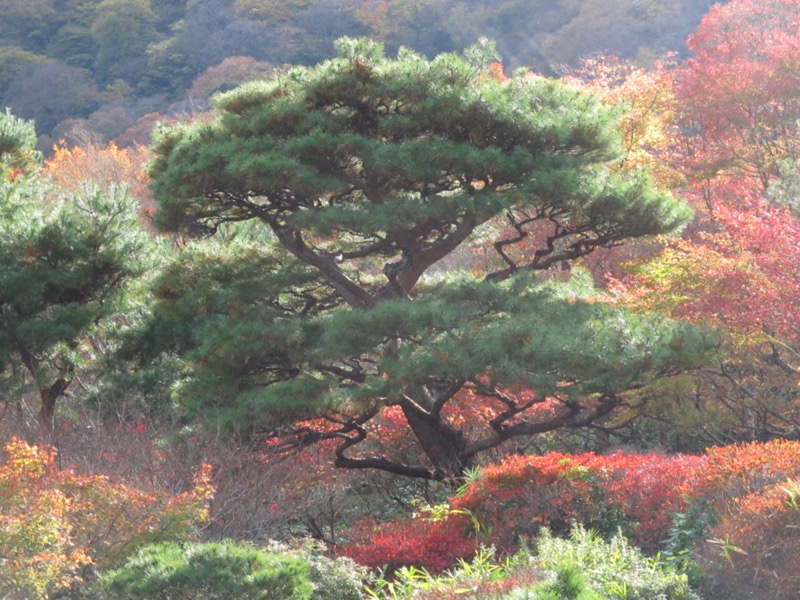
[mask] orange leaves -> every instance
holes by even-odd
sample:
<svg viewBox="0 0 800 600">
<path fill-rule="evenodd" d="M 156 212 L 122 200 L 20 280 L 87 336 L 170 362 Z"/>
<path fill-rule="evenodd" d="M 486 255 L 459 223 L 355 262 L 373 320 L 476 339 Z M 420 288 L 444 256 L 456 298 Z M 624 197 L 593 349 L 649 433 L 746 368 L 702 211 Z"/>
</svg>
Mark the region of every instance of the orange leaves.
<svg viewBox="0 0 800 600">
<path fill-rule="evenodd" d="M 505 73 L 503 64 L 499 62 L 491 62 L 481 75 L 482 78 L 493 80 L 502 83 L 507 81 L 508 77 Z M 478 182 L 481 184 L 484 182 Z"/>
<path fill-rule="evenodd" d="M 128 149 L 119 149 L 113 141 L 103 148 L 90 143 L 84 148 L 76 146 L 69 148 L 62 142 L 54 148 L 54 155 L 44 164 L 44 175 L 48 177 L 58 186 L 65 190 L 75 193 L 79 192 L 90 182 L 104 189 L 119 186 L 127 186 L 145 210 L 152 207 L 149 190 L 149 178 L 144 168 L 149 158 L 149 150 L 143 145 Z"/>
<path fill-rule="evenodd" d="M 800 593 L 800 576 L 797 569 L 797 558 L 800 554 L 800 511 L 797 505 L 798 488 L 796 482 L 800 476 L 800 443 L 780 440 L 763 444 L 743 444 L 707 450 L 707 459 L 698 471 L 696 494 L 716 508 L 718 519 L 706 536 L 713 541 L 698 548 L 702 563 L 716 570 L 719 574 L 715 579 L 721 595 L 749 593 L 756 597 L 783 599 L 797 598 Z"/>
<path fill-rule="evenodd" d="M 75 505 L 71 498 L 61 490 L 40 485 L 42 481 L 53 477 L 56 473 L 55 453 L 51 448 L 30 446 L 15 438 L 5 447 L 10 460 L 0 469 L 0 558 L 0 569 L 8 578 L 8 583 L 0 583 L 0 593 L 24 590 L 38 598 L 44 597 L 51 586 L 68 586 L 81 568 L 93 562 L 81 548 L 76 548 L 72 542 L 73 527 L 68 518 Z"/>
<path fill-rule="evenodd" d="M 698 476 L 695 492 L 711 502 L 717 502 L 734 497 L 740 497 L 758 491 L 787 479 L 800 479 L 800 443 L 784 440 L 777 440 L 761 444 L 739 444 L 709 449 L 705 452 L 707 457 L 697 474 Z"/>
<path fill-rule="evenodd" d="M 7 580 L 0 583 L 0 594 L 24 593 L 40 599 L 57 589 L 81 583 L 86 566 L 105 567 L 125 557 L 140 544 L 168 539 L 183 539 L 191 535 L 195 524 L 206 520 L 208 503 L 214 491 L 210 481 L 210 467 L 203 465 L 196 475 L 193 488 L 175 497 L 163 491 L 146 492 L 123 484 L 113 483 L 103 476 L 83 476 L 56 468 L 56 451 L 46 446 L 32 446 L 14 437 L 5 447 L 8 458 L 0 469 L 0 567 Z"/>
<path fill-rule="evenodd" d="M 50 176 L 57 185 L 76 192 L 89 180 L 105 186 L 134 182 L 146 185 L 147 181 L 143 166 L 148 158 L 146 149 L 142 147 L 131 149 L 119 149 L 113 141 L 105 147 L 97 147 L 91 143 L 84 148 L 76 146 L 69 148 L 63 142 L 54 147 L 54 155 L 45 163 L 45 173 Z"/>
<path fill-rule="evenodd" d="M 29 482 L 52 474 L 55 470 L 55 464 L 56 453 L 54 449 L 46 446 L 32 446 L 17 438 L 13 438 L 4 448 L 9 459 L 4 468 L 0 470 L 0 486 L 5 490 L 7 486 L 18 485 L 24 482 Z"/>
</svg>

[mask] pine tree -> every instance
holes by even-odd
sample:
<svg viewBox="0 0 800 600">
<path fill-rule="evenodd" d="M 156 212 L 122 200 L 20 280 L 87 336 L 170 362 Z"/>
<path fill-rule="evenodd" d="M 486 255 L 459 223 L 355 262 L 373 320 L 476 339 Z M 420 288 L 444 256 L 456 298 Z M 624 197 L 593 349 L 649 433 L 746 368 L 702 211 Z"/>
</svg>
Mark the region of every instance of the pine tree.
<svg viewBox="0 0 800 600">
<path fill-rule="evenodd" d="M 484 42 L 460 55 L 444 54 L 430 61 L 404 48 L 391 60 L 377 43 L 342 38 L 337 44 L 339 56 L 312 68 L 295 68 L 268 81 L 251 83 L 215 98 L 219 116 L 210 122 L 184 124 L 160 131 L 154 149 L 153 188 L 161 203 L 156 218 L 162 228 L 200 235 L 227 232 L 233 223 L 248 221 L 267 231 L 258 243 L 230 244 L 215 256 L 206 245 L 188 252 L 162 276 L 158 289 L 160 318 L 153 334 L 175 333 L 167 345 L 187 359 L 187 375 L 176 391 L 190 408 L 228 425 L 265 428 L 299 443 L 337 439 L 336 465 L 350 468 L 376 468 L 414 477 L 442 479 L 460 475 L 482 453 L 514 437 L 589 425 L 610 414 L 652 377 L 679 372 L 696 364 L 712 344 L 701 331 L 630 315 L 598 299 L 590 285 L 556 283 L 553 271 L 600 248 L 616 246 L 631 238 L 673 231 L 690 216 L 686 206 L 652 187 L 646 174 L 624 174 L 612 168 L 620 156 L 615 116 L 586 94 L 522 71 L 507 79 L 495 65 L 493 45 Z M 399 408 L 421 451 L 419 464 L 370 452 L 375 417 L 387 406 Z M 462 267 L 453 268 L 452 257 L 477 244 L 485 249 Z M 468 420 L 460 419 L 465 403 L 471 406 Z"/>
<path fill-rule="evenodd" d="M 139 224 L 135 205 L 125 189 L 100 190 L 88 188 L 80 193 L 66 195 L 47 185 L 39 175 L 40 156 L 34 149 L 36 139 L 33 123 L 0 113 L 0 382 L 10 397 L 32 386 L 38 391 L 41 402 L 40 418 L 43 425 L 51 428 L 57 401 L 70 387 L 82 355 L 86 354 L 85 339 L 117 310 L 127 282 L 145 268 L 147 239 Z"/>
</svg>

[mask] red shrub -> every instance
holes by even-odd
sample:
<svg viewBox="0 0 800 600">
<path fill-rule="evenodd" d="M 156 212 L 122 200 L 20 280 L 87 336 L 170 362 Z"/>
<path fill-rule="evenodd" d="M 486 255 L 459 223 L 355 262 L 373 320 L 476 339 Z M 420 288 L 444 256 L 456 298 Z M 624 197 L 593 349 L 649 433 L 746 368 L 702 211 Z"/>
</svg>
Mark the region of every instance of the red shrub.
<svg viewBox="0 0 800 600">
<path fill-rule="evenodd" d="M 430 572 L 435 573 L 450 568 L 461 558 L 471 557 L 476 548 L 475 539 L 467 537 L 469 521 L 465 515 L 450 515 L 446 520 L 432 521 L 423 519 L 377 524 L 373 519 L 365 519 L 356 524 L 351 531 L 351 542 L 340 548 L 340 553 L 367 567 L 374 569 L 386 568 L 390 572 L 404 566 L 413 566 L 426 569 Z"/>
<path fill-rule="evenodd" d="M 786 440 L 776 440 L 771 442 L 761 443 L 738 444 L 708 449 L 704 461 L 698 465 L 693 485 L 687 491 L 691 496 L 707 501 L 719 512 L 723 512 L 732 499 L 748 495 L 789 479 L 800 480 L 800 443 Z"/>
<path fill-rule="evenodd" d="M 543 525 L 558 534 L 567 533 L 572 523 L 577 522 L 610 532 L 619 527 L 629 530 L 637 544 L 648 549 L 656 549 L 669 531 L 671 514 L 685 510 L 685 483 L 692 480 L 694 468 L 703 461 L 700 457 L 626 453 L 620 452 L 612 455 L 600 456 L 590 453 L 575 455 L 552 453 L 541 456 L 515 456 L 486 468 L 461 498 L 454 499 L 453 506 L 471 511 L 482 524 L 492 530 L 491 541 L 506 549 L 513 547 L 519 537 L 536 535 Z"/>
<path fill-rule="evenodd" d="M 796 505 L 790 505 L 787 489 L 794 487 L 795 494 L 800 490 L 788 483 L 768 486 L 762 490 L 736 499 L 728 504 L 726 512 L 708 534 L 712 542 L 706 542 L 698 551 L 699 559 L 708 571 L 714 574 L 714 592 L 719 597 L 751 597 L 787 600 L 800 598 L 800 513 Z"/>
<path fill-rule="evenodd" d="M 800 480 L 800 442 L 775 441 L 709 449 L 704 456 L 616 453 L 611 455 L 550 453 L 542 456 L 510 456 L 495 465 L 486 466 L 462 494 L 451 499 L 452 512 L 447 520 L 433 522 L 420 520 L 376 526 L 371 520 L 354 528 L 352 542 L 342 552 L 369 567 L 415 565 L 438 571 L 452 566 L 456 559 L 471 554 L 477 541 L 496 545 L 502 553 L 514 550 L 520 538 L 536 536 L 542 526 L 564 535 L 575 522 L 610 534 L 621 526 L 637 546 L 655 552 L 668 536 L 673 514 L 686 511 L 691 503 L 704 506 L 718 520 L 710 534 L 744 549 L 748 554 L 734 557 L 736 576 L 725 574 L 726 581 L 757 581 L 768 575 L 775 595 L 791 588 L 793 595 L 769 597 L 800 597 L 800 576 L 795 578 L 800 554 L 800 511 L 787 505 L 786 480 Z M 699 552 L 706 564 L 725 570 L 730 563 L 721 562 L 719 550 L 705 547 Z M 473 519 L 481 526 L 474 532 Z"/>
<path fill-rule="evenodd" d="M 570 455 L 559 453 L 549 453 L 542 456 L 511 456 L 496 464 L 486 467 L 461 497 L 453 499 L 454 508 L 470 511 L 489 534 L 490 541 L 505 551 L 515 547 L 520 537 L 533 537 L 543 525 L 558 533 L 567 533 L 571 523 L 593 521 L 601 507 L 601 499 L 598 495 L 597 476 L 586 465 L 586 459 L 595 455 Z"/>
<path fill-rule="evenodd" d="M 667 535 L 671 524 L 672 515 L 687 510 L 686 489 L 694 479 L 694 472 L 703 461 L 702 457 L 681 455 L 667 456 L 656 454 L 625 454 L 620 452 L 606 457 L 598 457 L 598 462 L 605 462 L 599 468 L 608 471 L 608 478 L 601 483 L 601 492 L 611 506 L 615 507 L 630 527 L 636 544 L 647 550 L 656 550 Z"/>
</svg>

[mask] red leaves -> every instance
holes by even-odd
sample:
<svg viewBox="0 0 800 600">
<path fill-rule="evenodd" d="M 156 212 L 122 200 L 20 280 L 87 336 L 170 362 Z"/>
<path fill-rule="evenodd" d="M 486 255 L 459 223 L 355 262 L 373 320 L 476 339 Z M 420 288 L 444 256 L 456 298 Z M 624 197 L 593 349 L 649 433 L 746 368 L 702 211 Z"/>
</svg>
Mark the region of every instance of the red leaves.
<svg viewBox="0 0 800 600">
<path fill-rule="evenodd" d="M 676 241 L 639 272 L 634 286 L 624 291 L 630 301 L 646 308 L 665 311 L 669 314 L 748 335 L 765 331 L 786 341 L 795 341 L 798 333 L 796 320 L 800 310 L 800 265 L 796 260 L 800 247 L 800 222 L 787 208 L 771 206 L 761 199 L 746 198 L 734 205 L 720 202 L 715 209 L 715 231 L 698 234 L 695 241 Z"/>
<path fill-rule="evenodd" d="M 471 556 L 476 548 L 476 540 L 467 536 L 470 521 L 465 515 L 450 515 L 447 519 L 433 521 L 420 518 L 411 520 L 377 524 L 373 519 L 365 519 L 356 524 L 350 532 L 351 542 L 341 548 L 341 554 L 350 557 L 361 564 L 374 569 L 386 568 L 390 572 L 404 566 L 413 566 L 426 569 L 431 572 L 439 572 L 451 567 L 460 559 Z"/>
<path fill-rule="evenodd" d="M 696 181 L 714 179 L 720 172 L 748 178 L 753 186 L 763 188 L 776 172 L 776 158 L 798 155 L 796 119 L 800 116 L 800 98 L 796 92 L 800 61 L 800 12 L 796 0 L 735 0 L 724 5 L 715 5 L 704 18 L 696 33 L 689 38 L 688 45 L 697 55 L 680 74 L 677 90 L 683 127 L 698 133 L 687 139 L 688 159 L 685 165 Z"/>
<path fill-rule="evenodd" d="M 613 455 L 601 456 L 590 453 L 575 455 L 549 453 L 543 456 L 515 456 L 486 468 L 462 497 L 454 500 L 454 506 L 471 511 L 481 523 L 493 530 L 492 541 L 507 549 L 514 546 L 520 536 L 535 536 L 543 526 L 561 534 L 567 533 L 572 523 L 579 522 L 601 529 L 612 530 L 623 524 L 628 526 L 638 545 L 653 549 L 665 537 L 670 525 L 670 514 L 686 509 L 682 490 L 699 458 L 687 456 L 666 457 L 658 454 L 628 454 L 619 452 Z"/>
<path fill-rule="evenodd" d="M 673 514 L 687 511 L 690 503 L 707 509 L 720 520 L 711 533 L 716 537 L 733 539 L 742 547 L 762 548 L 769 538 L 774 545 L 800 544 L 791 540 L 794 531 L 768 526 L 771 538 L 758 533 L 749 523 L 765 523 L 777 510 L 784 525 L 793 518 L 800 526 L 800 513 L 790 515 L 779 502 L 777 489 L 790 480 L 800 480 L 800 442 L 777 441 L 709 449 L 704 456 L 625 453 L 621 451 L 611 455 L 550 453 L 540 456 L 511 456 L 482 470 L 461 496 L 452 497 L 444 519 L 418 518 L 379 524 L 370 519 L 357 523 L 350 532 L 351 542 L 341 549 L 342 553 L 371 568 L 415 566 L 438 572 L 452 566 L 458 559 L 472 554 L 478 542 L 496 545 L 501 552 L 513 551 L 521 539 L 532 537 L 544 526 L 558 534 L 567 534 L 573 522 L 611 534 L 621 527 L 638 546 L 653 552 L 660 549 L 670 530 Z"/>
</svg>

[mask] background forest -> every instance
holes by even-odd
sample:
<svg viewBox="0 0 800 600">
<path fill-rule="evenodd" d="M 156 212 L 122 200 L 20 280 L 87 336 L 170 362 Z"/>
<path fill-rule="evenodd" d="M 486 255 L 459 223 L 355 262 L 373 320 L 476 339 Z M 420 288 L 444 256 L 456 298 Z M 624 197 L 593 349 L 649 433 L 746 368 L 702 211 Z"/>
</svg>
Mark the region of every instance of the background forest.
<svg viewBox="0 0 800 600">
<path fill-rule="evenodd" d="M 798 326 L 800 0 L 671 2 L 378 0 L 0 1 L 0 221 L 0 584 L 0 598 L 300 598 L 695 599 L 796 599 L 800 594 L 800 330 Z"/>
<path fill-rule="evenodd" d="M 488 5 L 483 1 L 419 0 L 254 1 L 246 0 L 155 1 L 145 0 L 38 0 L 27 2 L 2 0 L 0 10 L 4 16 L 0 29 L 0 105 L 10 107 L 17 116 L 36 120 L 39 149 L 49 153 L 54 142 L 63 139 L 75 144 L 88 134 L 102 140 L 117 139 L 121 147 L 148 142 L 153 123 L 164 116 L 181 117 L 206 109 L 209 95 L 288 64 L 312 65 L 333 55 L 333 41 L 342 36 L 366 36 L 384 42 L 391 52 L 403 44 L 431 57 L 443 52 L 460 51 L 482 36 L 495 40 L 508 70 L 523 65 L 548 75 L 562 72 L 584 56 L 600 51 L 650 62 L 668 50 L 686 56 L 684 41 L 711 4 L 710 0 L 628 1 L 609 4 L 595 0 L 567 0 L 555 2 L 505 1 Z"/>
</svg>

